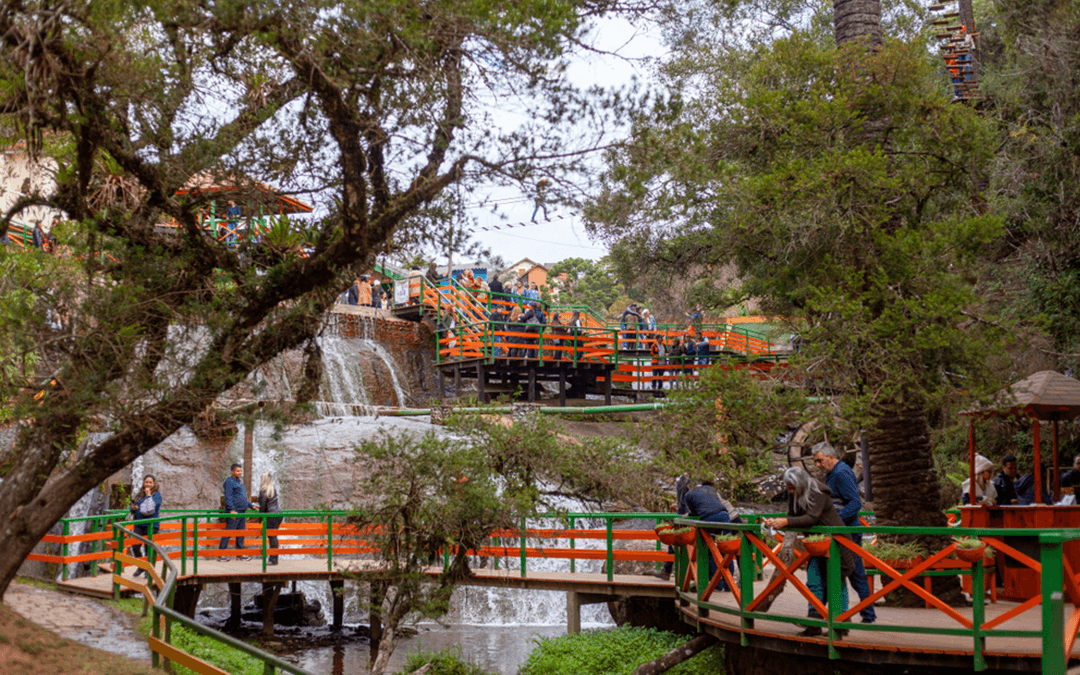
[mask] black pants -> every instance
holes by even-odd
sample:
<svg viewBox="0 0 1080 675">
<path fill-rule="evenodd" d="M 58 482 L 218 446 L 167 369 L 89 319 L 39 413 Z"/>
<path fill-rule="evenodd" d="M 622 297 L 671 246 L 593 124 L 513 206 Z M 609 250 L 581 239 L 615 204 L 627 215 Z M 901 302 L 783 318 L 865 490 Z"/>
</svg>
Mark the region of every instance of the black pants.
<svg viewBox="0 0 1080 675">
<path fill-rule="evenodd" d="M 283 518 L 266 518 L 266 526 L 267 530 L 278 529 L 283 521 Z M 275 535 L 268 535 L 268 548 L 275 549 L 279 547 L 278 537 Z M 268 561 L 274 563 L 278 562 L 278 554 L 268 554 Z"/>
</svg>

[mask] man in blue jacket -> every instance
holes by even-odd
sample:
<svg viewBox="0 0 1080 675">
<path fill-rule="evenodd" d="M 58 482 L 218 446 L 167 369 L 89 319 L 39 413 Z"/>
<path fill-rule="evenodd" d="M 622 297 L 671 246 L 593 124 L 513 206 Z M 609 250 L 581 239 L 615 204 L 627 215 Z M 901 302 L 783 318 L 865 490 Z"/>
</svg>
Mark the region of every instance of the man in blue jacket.
<svg viewBox="0 0 1080 675">
<path fill-rule="evenodd" d="M 859 526 L 858 513 L 862 506 L 856 477 L 852 469 L 837 457 L 833 447 L 826 441 L 812 447 L 812 454 L 815 464 L 826 473 L 826 484 L 830 490 L 838 514 L 846 526 Z M 849 578 L 851 585 L 862 601 L 868 598 L 871 594 L 862 557 L 856 556 L 856 564 L 854 572 Z M 876 614 L 872 604 L 861 611 L 862 623 L 871 624 L 876 622 Z M 856 545 L 861 545 L 862 533 L 854 533 L 849 536 Z"/>
<path fill-rule="evenodd" d="M 243 469 L 239 463 L 233 463 L 230 469 L 230 475 L 225 481 L 223 486 L 225 501 L 225 510 L 230 514 L 242 514 L 250 508 L 258 508 L 257 504 L 250 501 L 242 481 Z M 245 528 L 245 519 L 242 517 L 226 518 L 226 530 L 241 530 Z M 227 549 L 229 536 L 220 538 L 219 550 Z M 235 537 L 236 546 L 238 550 L 244 548 L 244 540 L 242 536 Z M 238 559 L 243 561 L 251 560 L 251 556 L 243 556 Z"/>
</svg>

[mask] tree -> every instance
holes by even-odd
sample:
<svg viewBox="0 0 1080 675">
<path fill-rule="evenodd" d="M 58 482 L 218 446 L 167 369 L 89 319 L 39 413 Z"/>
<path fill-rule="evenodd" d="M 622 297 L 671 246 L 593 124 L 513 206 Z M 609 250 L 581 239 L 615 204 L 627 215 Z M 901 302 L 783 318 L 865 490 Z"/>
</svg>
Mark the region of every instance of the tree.
<svg viewBox="0 0 1080 675">
<path fill-rule="evenodd" d="M 614 277 L 609 263 L 606 258 L 596 261 L 580 258 L 568 258 L 555 264 L 549 272 L 549 284 L 558 287 L 560 304 L 569 305 L 584 305 L 602 313 L 621 293 L 621 286 Z M 558 278 L 563 274 L 567 275 L 565 279 Z"/>
<path fill-rule="evenodd" d="M 984 363 L 991 348 L 981 325 L 970 320 L 980 307 L 972 287 L 972 268 L 984 246 L 1000 235 L 1000 220 L 981 208 L 980 176 L 986 175 L 993 145 L 989 127 L 969 107 L 951 106 L 921 43 L 890 44 L 877 51 L 857 41 L 834 48 L 797 31 L 766 49 L 704 60 L 698 67 L 711 75 L 704 96 L 674 101 L 641 125 L 626 146 L 611 157 L 607 188 L 591 212 L 600 230 L 617 237 L 632 213 L 638 236 L 648 236 L 650 221 L 671 229 L 663 213 L 684 217 L 686 235 L 664 235 L 665 245 L 679 250 L 684 264 L 735 261 L 747 295 L 761 298 L 766 312 L 805 320 L 802 368 L 816 376 L 819 388 L 837 396 L 842 417 L 865 427 L 869 436 L 878 523 L 893 525 L 940 525 L 943 520 L 926 414 L 964 390 L 972 395 L 993 380 Z"/>
<path fill-rule="evenodd" d="M 38 204 L 60 209 L 78 225 L 70 260 L 54 261 L 52 284 L 33 273 L 6 281 L 5 291 L 36 296 L 38 305 L 3 315 L 3 335 L 35 336 L 5 353 L 1 396 L 7 417 L 22 421 L 15 454 L 5 460 L 0 502 L 5 548 L 0 553 L 0 594 L 37 541 L 83 494 L 194 419 L 218 397 L 283 350 L 311 343 L 336 295 L 372 260 L 390 234 L 451 185 L 535 166 L 552 174 L 596 139 L 572 142 L 556 137 L 563 119 L 587 119 L 596 97 L 579 94 L 564 81 L 558 59 L 577 40 L 591 18 L 624 8 L 618 3 L 524 2 L 493 12 L 486 1 L 460 0 L 426 4 L 355 1 L 263 2 L 5 2 L 0 13 L 0 126 L 10 143 L 20 139 L 33 159 L 55 153 L 57 188 L 22 197 L 0 221 L 0 237 L 23 210 Z M 249 264 L 255 243 L 245 241 L 237 254 L 199 226 L 200 214 L 224 212 L 217 191 L 191 186 L 193 177 L 204 185 L 230 185 L 239 202 L 277 204 L 261 181 L 301 185 L 321 207 L 309 227 L 311 254 L 286 249 L 257 265 Z M 515 133 L 497 134 L 475 94 L 478 89 L 525 96 L 531 122 Z M 95 200 L 106 180 L 125 185 L 125 198 L 105 207 Z M 96 429 L 110 431 L 108 440 L 80 452 L 79 438 Z M 504 66 L 496 73 L 475 66 L 482 57 L 496 57 Z M 66 321 L 50 325 L 47 318 L 60 314 Z M 62 264 L 78 270 L 61 276 Z"/>
<path fill-rule="evenodd" d="M 538 414 L 508 426 L 479 415 L 459 415 L 448 420 L 452 435 L 390 436 L 361 444 L 357 449 L 360 460 L 373 468 L 359 490 L 373 496 L 372 503 L 359 509 L 349 522 L 361 529 L 379 528 L 375 538 L 380 571 L 364 575 L 371 583 L 372 675 L 382 675 L 394 650 L 399 626 L 407 617 L 436 618 L 445 614 L 455 585 L 469 576 L 469 550 L 479 550 L 495 530 L 520 528 L 520 518 L 563 511 L 567 500 L 602 505 L 617 499 L 639 504 L 652 497 L 655 487 L 649 466 L 632 447 L 609 439 L 591 439 L 584 445 L 559 436 L 557 426 Z M 449 562 L 434 581 L 423 572 L 448 552 Z"/>
</svg>

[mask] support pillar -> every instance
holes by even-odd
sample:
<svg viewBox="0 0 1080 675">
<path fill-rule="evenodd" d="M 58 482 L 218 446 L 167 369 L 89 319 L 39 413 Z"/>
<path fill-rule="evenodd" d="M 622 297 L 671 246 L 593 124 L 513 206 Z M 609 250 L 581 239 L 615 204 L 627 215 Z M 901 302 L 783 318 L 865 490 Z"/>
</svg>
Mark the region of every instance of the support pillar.
<svg viewBox="0 0 1080 675">
<path fill-rule="evenodd" d="M 612 405 L 612 370 L 606 369 L 604 377 L 604 385 L 605 405 L 609 406 Z"/>
<path fill-rule="evenodd" d="M 231 629 L 235 629 L 239 627 L 241 620 L 241 583 L 228 583 L 230 599 L 230 616 L 226 626 Z"/>
<path fill-rule="evenodd" d="M 332 630 L 337 631 L 341 630 L 343 625 L 344 595 L 343 580 L 330 580 L 329 582 L 333 598 L 333 609 Z"/>
<path fill-rule="evenodd" d="M 462 389 L 462 380 L 461 375 L 460 364 L 455 364 L 454 369 L 454 393 L 455 397 L 460 396 Z"/>
<path fill-rule="evenodd" d="M 478 393 L 477 394 L 477 400 L 482 404 L 488 402 L 485 393 L 485 378 L 486 380 L 484 365 L 478 362 L 475 367 L 476 368 L 477 386 Z"/>
<path fill-rule="evenodd" d="M 262 635 L 269 637 L 274 635 L 274 613 L 281 589 L 281 584 L 275 583 L 269 584 L 263 583 L 263 626 Z"/>
<path fill-rule="evenodd" d="M 194 619 L 199 598 L 203 589 L 203 584 L 189 585 L 178 586 L 175 593 L 173 608 L 177 611 L 193 619 Z"/>
<path fill-rule="evenodd" d="M 530 367 L 528 373 L 528 402 L 534 403 L 536 399 L 536 374 L 535 367 Z"/>
<path fill-rule="evenodd" d="M 439 399 L 444 399 L 446 396 L 445 380 L 443 372 L 441 368 L 437 368 L 437 377 L 438 385 Z"/>
<path fill-rule="evenodd" d="M 581 630 L 581 626 L 580 613 L 581 603 L 579 594 L 573 590 L 566 593 L 567 615 L 567 634 L 579 634 Z"/>
<path fill-rule="evenodd" d="M 559 373 L 559 403 L 560 407 L 566 407 L 566 370 L 565 366 L 560 364 Z"/>
</svg>

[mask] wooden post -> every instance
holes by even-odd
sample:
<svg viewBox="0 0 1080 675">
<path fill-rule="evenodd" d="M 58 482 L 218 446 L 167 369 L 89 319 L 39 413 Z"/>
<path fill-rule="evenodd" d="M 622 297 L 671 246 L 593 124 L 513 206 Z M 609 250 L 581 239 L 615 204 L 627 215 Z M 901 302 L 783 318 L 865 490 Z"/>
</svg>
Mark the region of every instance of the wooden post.
<svg viewBox="0 0 1080 675">
<path fill-rule="evenodd" d="M 1035 488 L 1034 503 L 1038 504 L 1042 504 L 1042 473 L 1041 458 L 1040 435 L 1040 429 L 1041 425 L 1040 420 L 1036 417 L 1033 422 L 1034 424 L 1033 434 L 1034 454 L 1033 462 L 1034 462 L 1033 470 L 1035 481 Z"/>
<path fill-rule="evenodd" d="M 253 433 L 254 422 L 245 423 L 244 440 L 244 487 L 250 499 L 252 493 L 253 453 Z"/>
<path fill-rule="evenodd" d="M 1060 494 L 1060 476 L 1058 452 L 1058 420 L 1053 420 L 1053 496 L 1055 504 L 1061 499 Z"/>
<path fill-rule="evenodd" d="M 263 583 L 263 635 L 269 637 L 274 635 L 274 613 L 276 605 L 281 589 L 281 585 L 277 583 L 269 584 Z"/>
<path fill-rule="evenodd" d="M 530 365 L 528 371 L 528 393 L 527 400 L 531 403 L 535 402 L 536 398 L 536 393 L 535 389 L 536 385 L 536 375 L 535 366 Z"/>
<path fill-rule="evenodd" d="M 581 630 L 581 621 L 580 614 L 581 604 L 579 594 L 573 590 L 566 593 L 567 613 L 567 634 L 579 634 Z"/>
<path fill-rule="evenodd" d="M 604 387 L 605 405 L 609 406 L 612 405 L 612 373 L 611 369 L 605 369 L 605 383 Z"/>
<path fill-rule="evenodd" d="M 230 616 L 227 623 L 227 627 L 234 629 L 240 626 L 241 618 L 241 583 L 228 583 L 230 598 Z"/>
<path fill-rule="evenodd" d="M 974 419 L 972 418 L 969 422 L 969 474 L 970 478 L 969 487 L 969 502 L 973 507 L 977 504 L 975 479 L 975 446 L 974 431 L 973 427 Z"/>
<path fill-rule="evenodd" d="M 329 582 L 333 598 L 333 609 L 332 630 L 337 631 L 341 630 L 343 625 L 344 594 L 343 589 L 343 580 L 333 580 L 332 578 Z"/>
<path fill-rule="evenodd" d="M 560 363 L 559 370 L 559 404 L 561 408 L 566 406 L 566 366 Z"/>
<path fill-rule="evenodd" d="M 191 618 L 195 618 L 195 612 L 197 608 L 197 604 L 203 588 L 202 584 L 184 585 L 176 587 L 176 591 L 173 608 L 177 611 Z"/>
<path fill-rule="evenodd" d="M 476 364 L 477 390 L 478 390 L 477 399 L 480 403 L 487 403 L 488 401 L 485 395 L 485 381 L 486 377 L 483 362 L 481 361 Z"/>
</svg>

